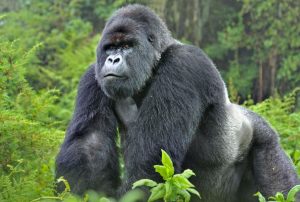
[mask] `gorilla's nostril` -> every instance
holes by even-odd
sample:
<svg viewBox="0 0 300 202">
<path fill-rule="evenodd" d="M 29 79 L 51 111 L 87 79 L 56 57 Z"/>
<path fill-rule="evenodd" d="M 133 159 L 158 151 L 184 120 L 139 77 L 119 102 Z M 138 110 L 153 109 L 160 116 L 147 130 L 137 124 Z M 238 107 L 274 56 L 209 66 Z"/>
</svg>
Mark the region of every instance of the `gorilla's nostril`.
<svg viewBox="0 0 300 202">
<path fill-rule="evenodd" d="M 113 62 L 112 58 L 109 58 L 108 61 L 112 63 Z"/>
<path fill-rule="evenodd" d="M 114 64 L 119 62 L 120 60 L 120 58 L 116 58 L 113 63 Z"/>
</svg>

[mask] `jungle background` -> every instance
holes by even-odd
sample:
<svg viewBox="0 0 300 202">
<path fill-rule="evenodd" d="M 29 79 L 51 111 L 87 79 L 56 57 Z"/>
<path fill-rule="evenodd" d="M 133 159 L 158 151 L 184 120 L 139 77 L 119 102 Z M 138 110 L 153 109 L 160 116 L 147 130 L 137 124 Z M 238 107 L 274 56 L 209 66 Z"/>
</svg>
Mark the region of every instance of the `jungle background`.
<svg viewBox="0 0 300 202">
<path fill-rule="evenodd" d="M 43 196 L 53 196 L 54 180 L 54 160 L 64 136 L 67 125 L 71 118 L 79 79 L 89 65 L 95 61 L 95 50 L 107 18 L 118 8 L 129 3 L 139 3 L 152 7 L 165 21 L 174 37 L 183 42 L 201 47 L 212 59 L 221 73 L 227 85 L 231 101 L 244 105 L 265 117 L 280 134 L 281 144 L 296 166 L 298 174 L 300 174 L 300 35 L 300 1 L 288 0 L 188 0 L 155 0 L 151 1 L 99 0 L 0 0 L 0 201 L 30 201 Z"/>
</svg>

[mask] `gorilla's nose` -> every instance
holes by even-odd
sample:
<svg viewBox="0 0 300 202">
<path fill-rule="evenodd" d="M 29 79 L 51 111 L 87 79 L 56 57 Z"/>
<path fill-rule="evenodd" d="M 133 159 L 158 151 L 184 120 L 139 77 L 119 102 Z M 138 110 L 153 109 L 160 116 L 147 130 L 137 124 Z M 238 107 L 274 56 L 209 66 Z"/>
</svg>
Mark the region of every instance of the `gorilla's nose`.
<svg viewBox="0 0 300 202">
<path fill-rule="evenodd" d="M 121 55 L 112 55 L 108 56 L 105 62 L 105 65 L 112 67 L 116 67 L 120 65 L 122 63 L 122 59 Z"/>
</svg>

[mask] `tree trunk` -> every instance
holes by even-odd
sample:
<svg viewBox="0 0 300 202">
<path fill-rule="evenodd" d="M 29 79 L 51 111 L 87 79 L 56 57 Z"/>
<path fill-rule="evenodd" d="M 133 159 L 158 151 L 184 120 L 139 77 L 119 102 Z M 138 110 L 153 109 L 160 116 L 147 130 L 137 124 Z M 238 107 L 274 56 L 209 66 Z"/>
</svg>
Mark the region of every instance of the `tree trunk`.
<svg viewBox="0 0 300 202">
<path fill-rule="evenodd" d="M 166 0 L 164 15 L 168 26 L 178 39 L 184 39 L 189 41 L 195 45 L 200 45 L 203 35 L 204 30 L 209 18 L 210 8 L 211 4 L 211 0 L 192 0 L 188 1 L 180 0 L 175 1 L 173 0 Z"/>
<path fill-rule="evenodd" d="M 259 61 L 259 71 L 258 86 L 258 91 L 257 102 L 258 102 L 262 101 L 263 95 L 263 86 L 264 88 L 263 81 L 263 65 L 262 61 Z"/>
<path fill-rule="evenodd" d="M 275 48 L 273 51 L 272 49 L 270 56 L 269 55 L 269 60 L 268 64 L 269 62 L 270 74 L 270 92 L 269 92 L 271 96 L 273 96 L 275 92 L 275 84 L 276 78 L 277 62 L 277 51 Z"/>
</svg>

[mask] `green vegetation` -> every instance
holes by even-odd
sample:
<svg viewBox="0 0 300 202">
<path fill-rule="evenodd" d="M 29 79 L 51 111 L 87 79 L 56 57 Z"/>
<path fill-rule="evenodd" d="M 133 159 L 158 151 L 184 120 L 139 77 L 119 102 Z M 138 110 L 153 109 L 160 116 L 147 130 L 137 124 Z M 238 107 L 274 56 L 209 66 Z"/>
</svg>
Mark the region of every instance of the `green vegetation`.
<svg viewBox="0 0 300 202">
<path fill-rule="evenodd" d="M 295 198 L 296 194 L 300 191 L 300 185 L 297 185 L 291 189 L 288 194 L 286 198 L 284 196 L 282 193 L 276 193 L 276 195 L 268 198 L 271 200 L 267 201 L 266 201 L 265 197 L 262 196 L 261 193 L 257 192 L 259 193 L 255 194 L 258 197 L 259 201 L 260 202 L 295 202 Z"/>
<path fill-rule="evenodd" d="M 192 170 L 188 169 L 183 172 L 184 173 L 178 174 L 174 174 L 174 167 L 171 159 L 167 153 L 162 149 L 162 158 L 161 160 L 163 165 L 155 165 L 154 167 L 156 172 L 158 172 L 164 180 L 164 183 L 158 183 L 152 180 L 148 179 L 143 179 L 138 181 L 133 184 L 133 189 L 137 187 L 143 186 L 147 186 L 152 188 L 150 190 L 151 194 L 147 202 L 157 201 L 156 200 L 162 199 L 166 202 L 189 202 L 192 194 L 194 194 L 201 198 L 199 192 L 194 188 L 195 186 L 187 179 L 196 174 Z"/>
<path fill-rule="evenodd" d="M 54 166 L 54 158 L 63 139 L 66 128 L 72 114 L 79 79 L 89 64 L 95 62 L 95 48 L 106 18 L 117 8 L 125 4 L 126 0 L 54 0 L 50 1 L 30 0 L 2 0 L 0 4 L 0 171 L 0 201 L 6 202 L 49 201 L 115 201 L 92 192 L 88 193 L 84 199 L 71 195 L 68 190 L 55 197 Z M 259 1 L 234 1 L 230 3 L 214 0 L 202 0 L 198 8 L 194 0 L 187 6 L 179 6 L 186 2 L 182 0 L 146 1 L 132 1 L 126 2 L 137 2 L 149 5 L 164 17 L 174 36 L 189 43 L 199 45 L 213 58 L 223 75 L 228 86 L 231 100 L 243 104 L 265 117 L 280 134 L 281 144 L 296 166 L 300 175 L 300 115 L 299 106 L 300 58 L 299 51 L 300 45 L 299 2 L 290 0 L 284 1 L 273 0 Z M 156 170 L 167 181 L 161 185 L 146 180 L 138 182 L 153 185 L 152 192 L 167 200 L 181 196 L 187 202 L 189 192 L 196 193 L 186 179 L 194 173 L 188 171 L 173 175 L 171 160 L 164 154 L 163 159 L 163 166 L 156 166 Z M 270 201 L 292 201 L 292 194 L 300 188 L 296 186 L 286 200 L 279 193 Z M 136 197 L 141 197 L 141 193 L 136 191 L 125 196 L 122 202 L 131 201 Z M 196 11 L 204 14 L 195 21 L 190 19 Z M 191 13 L 188 9 L 195 9 Z M 195 37 L 194 31 L 199 37 Z"/>
</svg>

